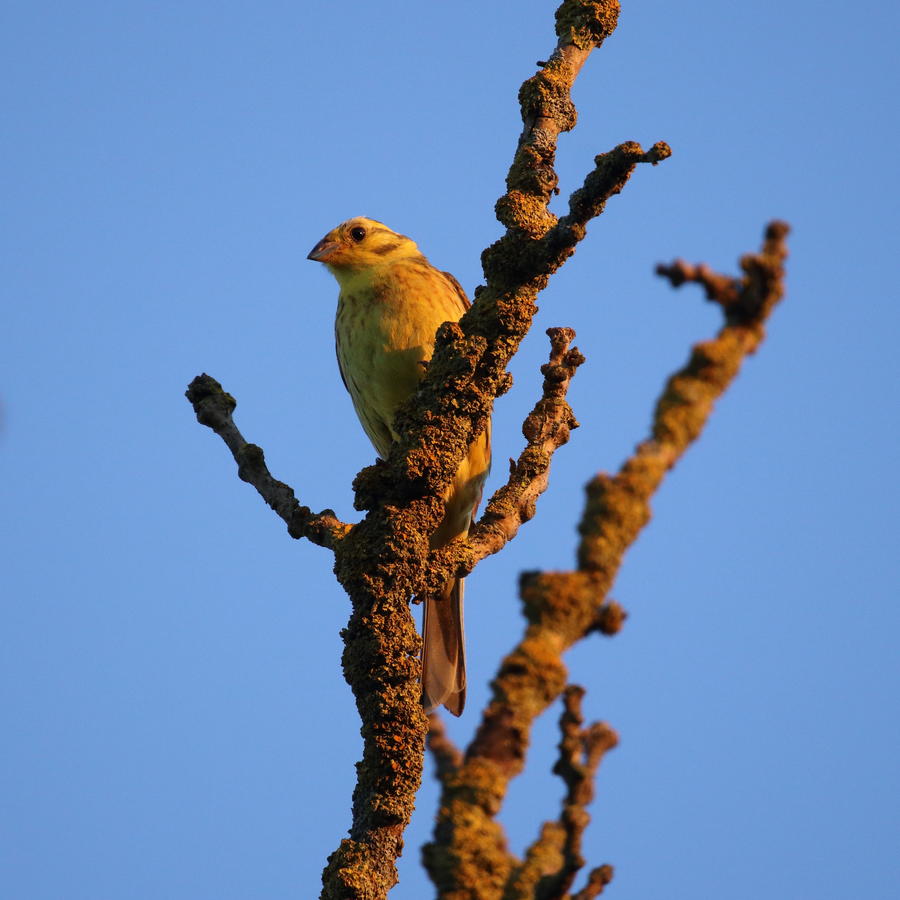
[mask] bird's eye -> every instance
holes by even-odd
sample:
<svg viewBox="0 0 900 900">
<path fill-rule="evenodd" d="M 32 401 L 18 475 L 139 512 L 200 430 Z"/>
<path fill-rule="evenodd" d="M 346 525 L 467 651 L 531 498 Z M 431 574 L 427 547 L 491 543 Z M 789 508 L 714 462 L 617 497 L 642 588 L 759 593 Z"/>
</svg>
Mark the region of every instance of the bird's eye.
<svg viewBox="0 0 900 900">
<path fill-rule="evenodd" d="M 366 235 L 366 229 L 360 226 L 356 226 L 350 230 L 350 235 L 353 240 L 358 243 L 362 241 Z"/>
</svg>

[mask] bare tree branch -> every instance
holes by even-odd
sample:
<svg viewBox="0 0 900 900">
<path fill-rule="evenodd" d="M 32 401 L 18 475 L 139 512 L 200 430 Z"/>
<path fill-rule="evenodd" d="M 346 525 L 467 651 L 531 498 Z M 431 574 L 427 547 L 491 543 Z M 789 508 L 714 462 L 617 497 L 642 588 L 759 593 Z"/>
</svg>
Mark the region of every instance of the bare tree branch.
<svg viewBox="0 0 900 900">
<path fill-rule="evenodd" d="M 679 287 L 688 282 L 698 283 L 704 287 L 707 299 L 720 305 L 724 310 L 736 304 L 740 289 L 740 280 L 729 276 L 716 273 L 705 263 L 693 265 L 681 260 L 676 260 L 668 265 L 660 263 L 656 267 L 656 274 L 668 279 L 673 287 Z"/>
<path fill-rule="evenodd" d="M 397 414 L 398 439 L 387 459 L 358 473 L 355 506 L 368 514 L 354 527 L 340 521 L 329 509 L 317 514 L 299 504 L 292 490 L 269 474 L 261 449 L 244 441 L 231 419 L 235 401 L 208 375 L 195 379 L 187 393 L 200 420 L 222 436 L 238 463 L 239 473 L 288 524 L 289 532 L 335 550 L 335 572 L 354 609 L 345 632 L 344 671 L 362 719 L 363 755 L 354 792 L 351 832 L 331 856 L 323 875 L 323 898 L 384 898 L 397 879 L 395 863 L 420 781 L 427 721 L 419 700 L 419 642 L 408 603 L 439 574 L 470 570 L 477 560 L 501 547 L 531 515 L 536 498 L 545 487 L 549 459 L 575 425 L 564 392 L 579 360 L 561 334 L 555 339 L 566 346 L 547 366 L 544 395 L 525 433 L 529 443 L 505 486 L 496 494 L 470 537 L 444 556 L 428 553 L 429 539 L 443 515 L 443 494 L 473 439 L 486 425 L 494 402 L 512 383 L 505 368 L 531 326 L 537 295 L 584 237 L 587 225 L 624 186 L 639 163 L 657 164 L 671 153 L 662 141 L 647 151 L 629 141 L 595 158 L 595 168 L 570 198 L 568 215 L 557 219 L 548 206 L 559 185 L 554 167 L 557 137 L 574 126 L 577 117 L 569 92 L 588 55 L 616 28 L 618 0 L 564 0 L 556 13 L 557 50 L 519 90 L 523 129 L 496 215 L 507 231 L 481 255 L 486 283 L 475 291 L 475 303 L 459 323 L 445 323 L 437 334 L 434 353 L 418 394 Z M 437 760 L 444 795 L 433 842 L 424 849 L 425 860 L 442 897 L 494 900 L 517 888 L 509 875 L 526 871 L 507 850 L 504 834 L 494 820 L 510 780 L 522 769 L 533 719 L 557 697 L 567 681 L 561 653 L 591 631 L 615 634 L 625 617 L 619 605 L 605 598 L 625 551 L 649 518 L 649 498 L 667 472 L 701 430 L 715 401 L 762 339 L 765 319 L 780 296 L 786 226 L 772 225 L 762 254 L 744 258 L 741 284 L 681 263 L 660 271 L 674 283 L 696 280 L 725 311 L 726 325 L 715 340 L 697 346 L 687 366 L 670 380 L 656 410 L 652 435 L 615 476 L 598 475 L 588 486 L 576 571 L 526 574 L 519 585 L 529 625 L 524 639 L 503 662 L 479 730 L 464 759 L 435 723 L 429 741 Z M 568 804 L 560 824 L 559 864 L 545 885 L 547 898 L 567 889 L 579 861 L 585 800 Z M 610 866 L 594 869 L 577 899 L 596 897 L 613 876 Z M 585 743 L 588 770 L 606 735 Z"/>
<path fill-rule="evenodd" d="M 448 736 L 441 716 L 433 711 L 429 716 L 429 730 L 426 740 L 427 749 L 431 752 L 436 764 L 436 778 L 443 783 L 455 773 L 463 763 L 463 754 Z"/>
<path fill-rule="evenodd" d="M 559 745 L 560 755 L 553 771 L 562 777 L 567 790 L 559 820 L 543 824 L 538 838 L 526 851 L 525 861 L 512 871 L 502 900 L 564 900 L 578 872 L 585 864 L 581 851 L 581 841 L 590 819 L 587 808 L 593 798 L 596 771 L 604 754 L 617 745 L 618 738 L 615 732 L 605 723 L 595 723 L 584 729 L 581 702 L 585 692 L 581 687 L 569 685 L 563 695 L 564 709 L 560 719 L 561 740 Z"/>
<path fill-rule="evenodd" d="M 273 478 L 266 465 L 263 451 L 260 447 L 245 440 L 233 421 L 232 415 L 236 406 L 235 398 L 224 391 L 220 383 L 205 373 L 193 379 L 185 394 L 193 407 L 199 423 L 209 427 L 224 440 L 237 463 L 239 477 L 253 486 L 267 503 L 287 524 L 289 534 L 296 539 L 303 537 L 320 546 L 333 549 L 344 537 L 352 526 L 340 521 L 332 510 L 328 509 L 316 514 L 298 502 L 291 486 Z"/>
<path fill-rule="evenodd" d="M 459 323 L 445 323 L 437 333 L 434 353 L 417 395 L 396 414 L 395 427 L 400 436 L 385 462 L 364 469 L 354 481 L 356 507 L 369 513 L 335 548 L 335 573 L 352 600 L 353 612 L 345 632 L 344 673 L 354 693 L 362 721 L 363 759 L 359 765 L 350 835 L 331 856 L 323 876 L 323 898 L 383 897 L 396 880 L 396 861 L 421 777 L 426 719 L 419 702 L 418 639 L 409 610 L 409 597 L 421 592 L 430 579 L 428 541 L 443 516 L 443 495 L 474 437 L 485 427 L 494 400 L 512 383 L 505 367 L 531 326 L 537 294 L 571 252 L 580 235 L 572 226 L 543 240 L 558 221 L 547 207 L 557 185 L 553 166 L 557 134 L 575 125 L 570 89 L 583 60 L 615 27 L 618 0 L 564 0 L 557 14 L 558 48 L 545 67 L 526 83 L 519 94 L 525 126 L 496 214 L 508 231 L 481 256 L 487 284 L 475 292 L 475 303 Z M 598 165 L 598 186 L 579 215 L 586 218 L 602 209 L 602 201 L 621 190 L 639 161 L 655 162 L 665 154 L 662 147 L 647 155 L 636 145 L 624 145 Z"/>
<path fill-rule="evenodd" d="M 544 377 L 542 396 L 521 427 L 527 443 L 516 461 L 510 460 L 510 471 L 507 482 L 496 491 L 489 501 L 481 518 L 471 529 L 468 538 L 458 540 L 431 552 L 428 559 L 428 590 L 435 590 L 453 577 L 461 577 L 469 573 L 481 559 L 498 552 L 517 534 L 520 527 L 534 516 L 538 497 L 546 490 L 549 480 L 550 465 L 553 453 L 568 441 L 571 430 L 579 425 L 565 398 L 572 378 L 585 359 L 576 348 L 568 348 L 576 333 L 569 328 L 551 328 L 546 330 L 551 342 L 550 360 L 540 368 Z"/>
<path fill-rule="evenodd" d="M 589 876 L 588 882 L 577 894 L 573 896 L 572 900 L 591 900 L 600 895 L 608 884 L 612 881 L 613 875 L 613 867 L 606 864 L 592 870 Z"/>
<path fill-rule="evenodd" d="M 607 723 L 596 722 L 585 728 L 581 705 L 585 691 L 581 686 L 569 685 L 563 695 L 564 710 L 560 720 L 561 737 L 559 758 L 553 771 L 561 776 L 568 789 L 560 818 L 565 836 L 563 848 L 564 864 L 559 872 L 539 886 L 538 895 L 542 900 L 562 900 L 572 883 L 576 874 L 585 864 L 581 851 L 581 841 L 590 819 L 587 808 L 594 798 L 594 782 L 597 770 L 604 755 L 618 744 L 618 735 Z"/>
<path fill-rule="evenodd" d="M 537 498 L 548 488 L 551 454 L 568 441 L 571 430 L 579 425 L 565 399 L 571 379 L 585 359 L 578 350 L 568 348 L 576 333 L 569 328 L 553 328 L 546 330 L 551 342 L 550 361 L 541 368 L 544 379 L 542 396 L 523 424 L 522 431 L 528 443 L 511 467 L 507 483 L 497 490 L 488 502 L 485 512 L 470 534 L 469 542 L 475 562 L 500 550 L 518 531 L 519 527 L 534 516 Z"/>
<path fill-rule="evenodd" d="M 767 318 L 782 296 L 788 226 L 776 221 L 767 227 L 762 252 L 744 257 L 736 299 L 723 306 L 726 322 L 714 339 L 696 345 L 686 366 L 670 378 L 656 406 L 651 436 L 641 443 L 615 476 L 600 474 L 587 485 L 587 501 L 579 528 L 578 569 L 568 572 L 527 572 L 521 577 L 520 592 L 528 625 L 523 639 L 504 660 L 492 684 L 492 696 L 462 766 L 444 787 L 433 841 L 424 848 L 423 856 L 440 897 L 499 900 L 510 875 L 515 871 L 515 860 L 507 850 L 503 831 L 494 819 L 500 808 L 510 780 L 523 769 L 532 722 L 562 693 L 568 675 L 562 657 L 565 650 L 592 630 L 615 631 L 622 621 L 617 609 L 604 602 L 627 549 L 650 519 L 650 499 L 664 477 L 700 433 L 716 401 L 735 378 L 744 359 L 756 350 L 764 337 Z M 584 891 L 594 890 L 602 880 L 603 867 Z"/>
<path fill-rule="evenodd" d="M 421 778 L 427 719 L 419 701 L 419 639 L 409 609 L 410 597 L 500 549 L 530 516 L 546 482 L 551 457 L 576 424 L 564 396 L 580 359 L 567 329 L 554 332 L 542 397 L 525 426 L 526 447 L 469 538 L 431 554 L 428 541 L 444 514 L 443 495 L 473 439 L 486 426 L 494 401 L 512 384 L 506 368 L 532 324 L 538 294 L 585 236 L 587 225 L 624 186 L 639 163 L 657 164 L 672 152 L 660 141 L 648 151 L 629 141 L 595 158 L 595 168 L 570 198 L 568 214 L 558 219 L 548 206 L 559 185 L 554 167 L 557 137 L 575 125 L 571 88 L 588 55 L 616 28 L 618 0 L 564 0 L 556 13 L 557 48 L 519 91 L 523 129 L 496 213 L 506 232 L 481 255 L 486 283 L 475 291 L 475 303 L 459 323 L 445 323 L 438 332 L 433 356 L 419 391 L 398 413 L 395 425 L 400 436 L 387 459 L 361 471 L 354 482 L 356 507 L 368 514 L 354 527 L 340 521 L 330 510 L 315 514 L 298 503 L 291 488 L 270 476 L 261 449 L 246 442 L 232 422 L 235 401 L 208 375 L 194 380 L 187 393 L 199 420 L 222 436 L 237 461 L 240 478 L 249 481 L 287 524 L 291 534 L 333 549 L 337 576 L 354 608 L 345 632 L 344 670 L 362 720 L 363 757 L 359 765 L 349 835 L 331 855 L 322 877 L 324 899 L 384 898 L 397 879 L 396 862 Z M 764 322 L 782 293 L 785 226 L 772 223 L 762 253 L 744 258 L 740 282 L 682 263 L 659 269 L 674 285 L 695 280 L 723 308 L 726 324 L 715 339 L 696 346 L 687 366 L 670 379 L 656 409 L 652 432 L 615 476 L 599 474 L 588 486 L 576 569 L 569 572 L 530 572 L 521 577 L 520 590 L 528 626 L 524 637 L 502 663 L 478 732 L 463 759 L 434 718 L 428 743 L 436 757 L 443 796 L 434 839 L 422 853 L 441 897 L 475 900 L 562 897 L 582 865 L 580 847 L 596 765 L 616 738 L 604 725 L 583 729 L 575 695 L 568 696 L 559 769 L 569 788 L 561 820 L 546 824 L 522 865 L 507 851 L 505 836 L 495 821 L 510 780 L 523 768 L 532 722 L 563 690 L 567 679 L 563 651 L 593 630 L 612 635 L 621 627 L 625 611 L 606 597 L 625 552 L 650 517 L 649 501 L 662 479 L 702 429 L 714 403 L 764 336 Z M 594 868 L 578 899 L 596 897 L 613 876 L 611 867 Z"/>
<path fill-rule="evenodd" d="M 441 496 L 472 440 L 485 425 L 494 399 L 506 391 L 512 382 L 505 368 L 528 330 L 536 310 L 534 299 L 584 236 L 586 221 L 602 212 L 608 198 L 620 192 L 639 162 L 658 163 L 671 153 L 661 141 L 646 153 L 632 141 L 596 158 L 596 168 L 571 198 L 569 215 L 560 220 L 548 209 L 559 182 L 554 169 L 557 136 L 575 126 L 575 111 L 570 96 L 571 87 L 588 54 L 614 30 L 618 14 L 618 0 L 565 0 L 557 11 L 558 48 L 541 70 L 523 84 L 519 94 L 524 127 L 507 179 L 507 193 L 496 202 L 497 216 L 507 232 L 481 255 L 487 284 L 476 289 L 474 305 L 458 323 L 447 323 L 439 330 L 434 355 L 417 397 L 399 413 L 396 424 L 402 434 L 385 467 L 370 467 L 356 481 L 358 509 L 372 509 L 380 504 L 400 505 L 412 498 Z M 435 528 L 440 510 L 436 509 L 427 526 Z"/>
<path fill-rule="evenodd" d="M 595 632 L 608 636 L 613 636 L 621 630 L 628 615 L 622 606 L 612 598 L 606 600 L 601 604 L 592 621 L 587 628 L 585 636 Z"/>
</svg>

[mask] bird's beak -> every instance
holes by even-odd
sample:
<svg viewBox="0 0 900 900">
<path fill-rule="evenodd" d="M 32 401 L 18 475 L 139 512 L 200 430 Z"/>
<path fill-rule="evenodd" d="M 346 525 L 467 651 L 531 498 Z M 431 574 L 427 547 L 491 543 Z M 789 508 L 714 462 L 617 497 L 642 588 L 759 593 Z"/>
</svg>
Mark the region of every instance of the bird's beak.
<svg viewBox="0 0 900 900">
<path fill-rule="evenodd" d="M 337 241 L 329 239 L 328 235 L 315 245 L 306 258 L 310 260 L 325 262 L 333 252 L 337 249 L 339 245 Z"/>
</svg>

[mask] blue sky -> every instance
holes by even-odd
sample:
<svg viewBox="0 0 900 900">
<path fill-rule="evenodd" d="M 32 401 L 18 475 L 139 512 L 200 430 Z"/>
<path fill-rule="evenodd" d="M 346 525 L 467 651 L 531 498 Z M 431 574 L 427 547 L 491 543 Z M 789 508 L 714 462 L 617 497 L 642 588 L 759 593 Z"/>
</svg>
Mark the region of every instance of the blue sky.
<svg viewBox="0 0 900 900">
<path fill-rule="evenodd" d="M 324 860 L 346 831 L 359 725 L 338 661 L 348 609 L 325 551 L 296 541 L 236 473 L 222 442 L 196 423 L 182 392 L 195 373 L 208 371 L 238 398 L 237 424 L 305 503 L 352 518 L 352 475 L 374 459 L 333 361 L 334 283 L 304 256 L 327 229 L 355 213 L 376 217 L 412 237 L 471 292 L 480 279 L 479 252 L 500 234 L 493 214 L 519 130 L 516 89 L 552 47 L 553 3 L 58 3 L 6 0 L 0 30 L 2 78 L 2 452 L 0 843 L 0 892 L 13 900 L 174 900 L 315 897 Z M 604 760 L 584 851 L 593 864 L 615 864 L 615 898 L 894 898 L 900 876 L 897 549 L 897 234 L 896 7 L 796 0 L 747 4 L 625 2 L 618 31 L 585 67 L 575 89 L 579 127 L 560 141 L 561 205 L 599 153 L 626 139 L 672 144 L 672 160 L 639 170 L 542 297 L 535 328 L 514 363 L 515 389 L 495 409 L 495 459 L 518 454 L 520 423 L 538 395 L 548 325 L 572 325 L 587 359 L 569 393 L 582 427 L 559 453 L 538 516 L 502 555 L 484 562 L 467 585 L 470 707 L 450 731 L 462 743 L 472 732 L 498 660 L 520 633 L 515 577 L 521 568 L 571 567 L 584 484 L 595 471 L 615 469 L 645 432 L 662 381 L 719 322 L 697 291 L 673 292 L 651 274 L 654 263 L 680 256 L 735 272 L 738 255 L 757 248 L 765 221 L 779 216 L 793 223 L 787 299 L 773 317 L 769 339 L 718 407 L 707 431 L 656 496 L 654 520 L 629 555 L 614 592 L 631 616 L 618 638 L 586 641 L 569 655 L 573 679 L 587 685 L 586 711 L 618 729 L 622 745 Z M 503 819 L 520 851 L 558 806 L 562 786 L 549 774 L 556 742 L 556 707 L 536 727 L 529 772 L 514 784 Z M 437 793 L 428 768 L 393 897 L 429 897 L 417 850 L 428 836 Z"/>
</svg>

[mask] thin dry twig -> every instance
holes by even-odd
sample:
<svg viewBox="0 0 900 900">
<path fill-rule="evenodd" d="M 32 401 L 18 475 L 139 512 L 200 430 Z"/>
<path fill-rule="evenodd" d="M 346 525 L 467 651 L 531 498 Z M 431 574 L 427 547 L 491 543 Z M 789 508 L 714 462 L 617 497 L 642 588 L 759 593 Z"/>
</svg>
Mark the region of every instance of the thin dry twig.
<svg viewBox="0 0 900 900">
<path fill-rule="evenodd" d="M 193 378 L 185 394 L 193 407 L 198 421 L 210 428 L 223 439 L 237 463 L 239 477 L 254 487 L 266 502 L 287 524 L 289 534 L 295 538 L 305 537 L 315 544 L 332 549 L 352 527 L 339 520 L 329 508 L 317 514 L 298 502 L 291 487 L 273 477 L 266 466 L 262 448 L 246 441 L 232 419 L 237 401 L 224 390 L 219 382 L 205 373 Z"/>
<path fill-rule="evenodd" d="M 363 886 L 374 897 L 383 897 L 396 880 L 395 862 L 421 777 L 426 719 L 419 703 L 417 637 L 409 609 L 409 598 L 423 591 L 432 576 L 427 542 L 443 517 L 443 495 L 475 436 L 486 427 L 494 399 L 511 385 L 505 368 L 531 326 L 537 294 L 572 251 L 580 235 L 578 224 L 601 211 L 606 199 L 620 191 L 639 162 L 657 162 L 669 153 L 662 143 L 646 154 L 637 144 L 625 144 L 600 159 L 585 202 L 574 200 L 573 222 L 550 235 L 558 221 L 548 208 L 557 184 L 553 167 L 557 135 L 575 125 L 570 89 L 584 58 L 614 29 L 618 12 L 618 0 L 564 0 L 557 13 L 558 48 L 545 67 L 521 87 L 520 102 L 525 125 L 497 212 L 507 232 L 481 256 L 487 284 L 476 291 L 474 303 L 459 323 L 445 323 L 436 334 L 435 350 L 418 393 L 397 414 L 394 425 L 399 435 L 385 463 L 363 469 L 354 482 L 356 508 L 369 512 L 335 548 L 335 573 L 351 598 L 353 612 L 345 632 L 344 670 L 362 720 L 363 758 L 359 765 L 350 835 L 331 856 L 323 877 L 323 898 L 357 897 Z"/>
<path fill-rule="evenodd" d="M 540 368 L 544 377 L 542 395 L 521 427 L 527 443 L 516 461 L 510 461 L 510 470 L 507 482 L 497 490 L 487 503 L 484 514 L 472 528 L 468 536 L 431 552 L 428 561 L 429 580 L 432 589 L 447 582 L 451 577 L 464 577 L 486 556 L 497 553 L 517 534 L 520 527 L 534 516 L 538 499 L 548 486 L 551 460 L 555 451 L 568 442 L 571 431 L 579 425 L 566 399 L 571 380 L 584 358 L 577 348 L 569 348 L 576 332 L 568 328 L 550 328 L 546 330 L 551 342 L 550 360 Z"/>
<path fill-rule="evenodd" d="M 550 360 L 540 369 L 544 377 L 542 396 L 523 424 L 522 431 L 528 443 L 511 467 L 508 481 L 490 498 L 483 515 L 470 532 L 469 544 L 475 562 L 498 551 L 515 536 L 520 526 L 534 517 L 537 499 L 548 488 L 551 457 L 559 447 L 568 442 L 570 433 L 579 424 L 565 399 L 571 380 L 584 358 L 577 348 L 569 349 L 576 332 L 568 328 L 551 328 L 546 330 L 551 342 Z"/>
<path fill-rule="evenodd" d="M 604 723 L 594 723 L 585 729 L 581 706 L 585 691 L 581 686 L 569 685 L 563 695 L 563 711 L 559 723 L 561 734 L 558 759 L 553 770 L 562 778 L 567 789 L 559 819 L 542 825 L 539 836 L 527 849 L 524 862 L 511 872 L 502 900 L 564 900 L 577 874 L 585 864 L 581 851 L 583 834 L 591 819 L 586 809 L 593 799 L 596 772 L 605 753 L 616 746 L 618 738 L 614 730 Z"/>
<path fill-rule="evenodd" d="M 443 782 L 459 769 L 463 762 L 463 754 L 450 738 L 446 731 L 443 720 L 438 713 L 433 712 L 428 715 L 429 729 L 426 741 L 426 746 L 433 756 L 436 766 L 435 774 L 438 781 Z"/>
<path fill-rule="evenodd" d="M 593 869 L 590 873 L 589 878 L 587 883 L 578 893 L 573 896 L 572 900 L 591 900 L 603 893 L 606 886 L 612 881 L 614 870 L 611 865 L 606 864 Z"/>
<path fill-rule="evenodd" d="M 565 781 L 567 791 L 560 819 L 565 836 L 563 848 L 564 864 L 559 873 L 540 887 L 539 896 L 544 900 L 560 900 L 570 887 L 576 874 L 585 864 L 581 851 L 582 836 L 591 819 L 586 809 L 594 798 L 596 773 L 604 754 L 618 745 L 618 735 L 607 723 L 595 722 L 585 729 L 581 706 L 585 691 L 581 686 L 569 685 L 563 695 L 564 711 L 560 720 L 561 739 L 559 747 L 560 756 L 553 770 Z"/>
<path fill-rule="evenodd" d="M 692 282 L 702 285 L 705 289 L 706 299 L 716 303 L 726 310 L 737 302 L 740 291 L 740 280 L 714 272 L 706 263 L 693 265 L 681 260 L 676 260 L 669 264 L 658 264 L 655 270 L 657 274 L 668 279 L 673 287 L 679 287 L 685 283 Z"/>
</svg>

